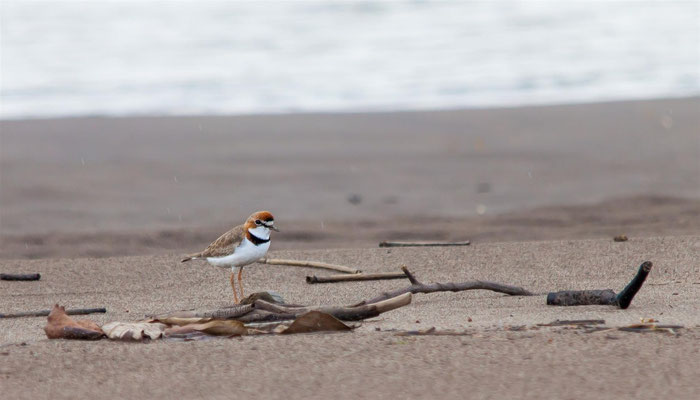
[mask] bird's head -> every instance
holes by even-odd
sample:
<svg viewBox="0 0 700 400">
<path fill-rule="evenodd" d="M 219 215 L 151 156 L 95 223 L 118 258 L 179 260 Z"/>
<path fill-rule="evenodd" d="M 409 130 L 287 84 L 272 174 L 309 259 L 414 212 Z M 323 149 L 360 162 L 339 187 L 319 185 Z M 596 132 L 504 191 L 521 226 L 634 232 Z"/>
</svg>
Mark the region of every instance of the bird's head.
<svg viewBox="0 0 700 400">
<path fill-rule="evenodd" d="M 266 211 L 260 211 L 255 213 L 254 213 L 248 218 L 246 222 L 245 227 L 250 233 L 260 238 L 265 239 L 269 238 L 270 230 L 279 231 L 274 225 L 274 217 L 270 212 Z"/>
</svg>

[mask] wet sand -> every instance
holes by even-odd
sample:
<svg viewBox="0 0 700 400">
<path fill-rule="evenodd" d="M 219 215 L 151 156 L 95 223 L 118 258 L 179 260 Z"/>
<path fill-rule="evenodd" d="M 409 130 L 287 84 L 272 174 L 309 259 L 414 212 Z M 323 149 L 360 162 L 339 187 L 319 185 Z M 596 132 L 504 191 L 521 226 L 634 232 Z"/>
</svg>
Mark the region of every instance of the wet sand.
<svg viewBox="0 0 700 400">
<path fill-rule="evenodd" d="M 568 229 L 585 238 L 608 235 L 618 227 L 632 226 L 636 233 L 661 234 L 697 232 L 700 194 L 700 98 L 502 109 L 402 113 L 154 118 L 90 118 L 0 122 L 0 258 L 148 254 L 159 248 L 200 247 L 259 208 L 271 210 L 288 234 L 279 236 L 277 245 L 289 248 L 364 246 L 387 236 L 435 236 L 439 239 L 465 235 L 484 240 L 534 240 L 567 237 Z M 558 208 L 548 212 L 544 207 L 590 206 L 584 209 Z M 539 235 L 560 223 L 566 229 Z M 516 213 L 507 221 L 497 216 L 506 212 Z M 669 207 L 664 200 L 687 203 Z M 616 217 L 621 209 L 628 217 Z"/>
</svg>

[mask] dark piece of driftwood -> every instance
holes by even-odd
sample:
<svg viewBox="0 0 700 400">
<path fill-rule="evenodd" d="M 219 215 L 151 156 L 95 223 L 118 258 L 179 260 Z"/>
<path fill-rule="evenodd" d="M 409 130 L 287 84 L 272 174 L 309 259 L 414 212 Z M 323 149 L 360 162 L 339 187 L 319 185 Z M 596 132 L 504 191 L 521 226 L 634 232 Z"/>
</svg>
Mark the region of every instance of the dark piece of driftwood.
<svg viewBox="0 0 700 400">
<path fill-rule="evenodd" d="M 352 274 L 347 274 L 324 276 L 319 277 L 314 275 L 312 276 L 306 276 L 306 281 L 308 284 L 323 283 L 345 282 L 350 281 L 388 280 L 391 279 L 405 279 L 406 275 L 403 273 L 398 272 L 394 273 Z"/>
<path fill-rule="evenodd" d="M 36 311 L 24 312 L 5 314 L 0 313 L 0 318 L 7 318 L 30 317 L 35 317 L 48 316 L 51 310 L 42 310 L 40 311 Z M 72 309 L 66 310 L 66 315 L 84 315 L 96 313 L 106 313 L 106 308 L 89 308 L 87 309 Z"/>
<path fill-rule="evenodd" d="M 2 273 L 0 276 L 0 280 L 11 281 L 35 281 L 40 280 L 41 276 L 39 273 L 29 274 L 8 274 Z"/>
<path fill-rule="evenodd" d="M 404 266 L 402 270 L 411 283 L 411 285 L 407 287 L 386 292 L 376 297 L 357 304 L 356 306 L 376 303 L 406 293 L 429 293 L 450 291 L 455 292 L 470 290 L 489 290 L 514 296 L 532 296 L 534 294 L 520 287 L 485 281 L 477 281 L 438 283 L 424 284 L 417 280 L 409 270 Z"/>
<path fill-rule="evenodd" d="M 679 329 L 683 329 L 685 326 L 677 325 L 668 325 L 646 324 L 635 324 L 629 326 L 616 328 L 620 331 L 633 332 L 643 333 L 648 332 L 666 332 L 675 333 L 674 330 Z"/>
<path fill-rule="evenodd" d="M 368 305 L 354 306 L 302 306 L 290 304 L 277 304 L 261 299 L 255 300 L 253 304 L 233 306 L 211 311 L 179 311 L 158 315 L 151 315 L 146 317 L 163 320 L 170 318 L 189 318 L 234 319 L 246 323 L 257 323 L 294 320 L 298 317 L 310 311 L 319 311 L 331 315 L 340 320 L 353 321 L 375 317 L 382 313 L 410 304 L 412 296 L 409 292 L 383 301 Z"/>
<path fill-rule="evenodd" d="M 473 333 L 468 331 L 437 330 L 434 326 L 426 330 L 418 330 L 402 331 L 395 333 L 395 336 L 473 336 Z"/>
<path fill-rule="evenodd" d="M 568 306 L 589 305 L 609 305 L 616 306 L 622 309 L 628 308 L 633 298 L 642 286 L 650 271 L 653 265 L 650 261 L 645 261 L 639 268 L 638 272 L 629 284 L 617 295 L 612 289 L 600 290 L 566 291 L 548 293 L 547 300 L 548 305 Z"/>
<path fill-rule="evenodd" d="M 557 320 L 550 323 L 544 324 L 537 324 L 537 326 L 563 326 L 572 325 L 577 326 L 594 325 L 605 324 L 605 320 Z"/>
<path fill-rule="evenodd" d="M 205 311 L 189 310 L 172 312 L 167 314 L 155 315 L 147 314 L 146 318 L 164 319 L 167 318 L 196 318 L 229 319 L 233 319 L 251 312 L 253 309 L 253 305 L 249 304 L 241 304 L 215 310 Z"/>
<path fill-rule="evenodd" d="M 265 311 L 279 315 L 293 315 L 292 319 L 297 317 L 310 311 L 318 311 L 329 314 L 341 320 L 350 321 L 357 321 L 378 316 L 382 313 L 410 304 L 412 297 L 411 293 L 403 293 L 387 299 L 369 304 L 345 307 L 341 306 L 321 306 L 299 307 L 289 307 L 282 305 L 269 303 L 262 300 L 255 301 L 255 311 Z M 263 322 L 257 321 L 247 320 L 246 322 Z M 265 318 L 270 318 L 264 314 L 260 314 Z M 269 319 L 265 319 L 264 321 L 269 321 Z"/>
<path fill-rule="evenodd" d="M 379 243 L 379 247 L 434 247 L 457 246 L 466 246 L 470 245 L 470 241 L 446 242 L 397 242 L 383 241 Z"/>
<path fill-rule="evenodd" d="M 317 268 L 337 271 L 340 272 L 352 274 L 360 273 L 361 270 L 339 265 L 323 263 L 321 262 L 296 260 L 278 259 L 264 258 L 258 261 L 260 263 L 272 265 L 278 265 L 295 266 L 302 267 Z"/>
</svg>

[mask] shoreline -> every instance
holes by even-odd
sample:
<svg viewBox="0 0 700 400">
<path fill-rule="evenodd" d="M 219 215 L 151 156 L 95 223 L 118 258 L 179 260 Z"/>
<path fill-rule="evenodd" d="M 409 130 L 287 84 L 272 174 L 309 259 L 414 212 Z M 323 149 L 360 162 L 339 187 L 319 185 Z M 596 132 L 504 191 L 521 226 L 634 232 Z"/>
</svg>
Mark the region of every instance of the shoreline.
<svg viewBox="0 0 700 400">
<path fill-rule="evenodd" d="M 464 106 L 425 108 L 400 108 L 372 109 L 340 110 L 297 111 L 233 113 L 172 114 L 165 113 L 141 114 L 96 114 L 53 116 L 27 116 L 7 118 L 0 118 L 0 122 L 47 122 L 63 120 L 90 119 L 129 119 L 136 118 L 140 119 L 179 118 L 253 118 L 276 117 L 304 116 L 311 117 L 316 116 L 353 115 L 357 116 L 366 115 L 397 115 L 415 113 L 427 113 L 512 110 L 562 107 L 570 107 L 603 104 L 613 105 L 623 103 L 635 103 L 654 102 L 672 100 L 681 100 L 694 101 L 700 99 L 700 92 L 674 95 L 631 98 L 618 98 L 574 101 L 552 102 L 536 102 L 532 103 L 479 106 Z"/>
</svg>

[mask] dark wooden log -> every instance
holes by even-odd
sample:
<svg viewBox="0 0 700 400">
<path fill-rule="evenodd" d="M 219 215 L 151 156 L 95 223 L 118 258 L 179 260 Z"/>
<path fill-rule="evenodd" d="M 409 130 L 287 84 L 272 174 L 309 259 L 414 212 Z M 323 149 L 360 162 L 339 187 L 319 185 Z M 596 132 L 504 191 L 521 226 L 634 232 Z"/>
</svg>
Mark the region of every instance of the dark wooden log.
<svg viewBox="0 0 700 400">
<path fill-rule="evenodd" d="M 30 317 L 35 317 L 48 316 L 51 310 L 42 310 L 40 311 L 34 311 L 24 312 L 5 314 L 0 314 L 0 318 L 7 318 Z M 88 308 L 86 309 L 72 309 L 66 310 L 66 315 L 84 315 L 96 313 L 106 313 L 106 308 Z"/>
<path fill-rule="evenodd" d="M 568 291 L 552 292 L 547 295 L 547 305 L 566 306 L 591 305 L 612 305 L 616 297 L 616 293 L 610 289 L 604 290 L 594 290 Z"/>
<path fill-rule="evenodd" d="M 620 308 L 625 309 L 629 307 L 633 298 L 641 288 L 649 273 L 653 265 L 651 261 L 645 261 L 639 268 L 638 272 L 632 280 L 616 297 L 614 301 Z"/>
<path fill-rule="evenodd" d="M 406 275 L 403 273 L 398 272 L 394 273 L 380 273 L 366 274 L 362 273 L 358 274 L 347 274 L 324 276 L 319 277 L 317 276 L 306 276 L 306 281 L 308 284 L 325 283 L 345 282 L 354 281 L 386 280 L 395 279 L 405 279 Z"/>
<path fill-rule="evenodd" d="M 39 273 L 29 274 L 8 274 L 2 273 L 0 276 L 0 280 L 11 281 L 35 281 L 40 280 L 41 276 Z"/>
<path fill-rule="evenodd" d="M 397 242 L 383 241 L 379 243 L 379 247 L 435 247 L 458 246 L 465 246 L 470 245 L 470 241 L 446 242 Z"/>
<path fill-rule="evenodd" d="M 566 306 L 593 305 L 611 305 L 624 309 L 628 308 L 632 300 L 642 286 L 650 271 L 653 265 L 650 261 L 645 261 L 639 268 L 638 272 L 629 284 L 617 295 L 612 289 L 598 290 L 566 291 L 548 293 L 547 300 L 547 305 Z"/>
</svg>

